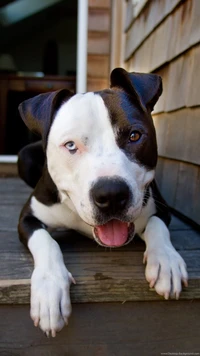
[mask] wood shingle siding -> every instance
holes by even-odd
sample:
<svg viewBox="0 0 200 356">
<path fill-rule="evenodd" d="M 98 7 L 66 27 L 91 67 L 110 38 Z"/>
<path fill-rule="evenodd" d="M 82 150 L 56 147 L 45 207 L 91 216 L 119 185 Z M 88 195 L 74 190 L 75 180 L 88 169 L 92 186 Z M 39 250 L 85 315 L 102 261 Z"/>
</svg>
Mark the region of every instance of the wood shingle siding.
<svg viewBox="0 0 200 356">
<path fill-rule="evenodd" d="M 157 170 L 157 178 L 162 193 L 167 201 L 172 207 L 200 225 L 200 156 L 199 152 L 200 136 L 200 37 L 200 0 L 194 0 L 179 1 L 175 0 L 154 0 L 147 2 L 136 17 L 132 16 L 130 21 L 130 13 L 127 19 L 125 34 L 125 52 L 124 57 L 126 69 L 130 71 L 153 72 L 161 76 L 163 80 L 163 93 L 155 107 L 153 114 L 157 134 L 159 159 Z M 133 2 L 129 1 L 129 6 Z"/>
<path fill-rule="evenodd" d="M 152 33 L 147 36 L 141 31 L 139 23 L 132 33 L 132 37 L 129 35 L 132 28 L 126 33 L 126 38 L 125 61 L 131 60 L 127 63 L 131 71 L 131 66 L 135 66 L 135 62 L 138 66 L 137 71 L 152 71 L 161 66 L 165 63 L 168 62 L 199 42 L 199 24 L 198 24 L 200 13 L 200 2 L 197 0 L 186 0 L 185 2 L 180 4 L 168 17 L 164 18 L 164 21 L 159 24 L 159 26 L 154 28 Z M 168 0 L 159 1 L 155 0 L 156 1 L 148 1 L 149 6 L 156 6 L 159 2 L 164 7 Z M 136 40 L 137 36 L 141 36 L 141 39 L 139 43 L 131 49 L 131 47 Z M 139 57 L 140 59 L 144 56 L 147 56 L 145 64 L 147 68 L 145 68 L 143 63 L 140 64 Z M 154 15 L 156 20 L 157 16 L 155 11 Z M 134 26 L 134 22 L 132 26 Z"/>
<path fill-rule="evenodd" d="M 200 208 L 199 204 L 200 190 L 200 167 L 196 165 L 190 163 L 186 163 L 179 160 L 170 159 L 162 157 L 159 157 L 157 171 L 157 180 L 158 180 L 160 189 L 164 197 L 171 206 L 192 220 L 199 224 L 200 222 Z"/>
<path fill-rule="evenodd" d="M 165 112 L 154 116 L 154 123 L 156 127 L 157 133 L 157 138 L 159 154 L 160 156 L 164 157 L 192 163 L 196 165 L 200 165 L 200 152 L 198 148 L 200 143 L 200 107 L 196 107 L 194 108 L 185 108 L 169 113 Z"/>
<path fill-rule="evenodd" d="M 182 0 L 177 0 L 159 1 L 155 0 L 150 4 L 148 4 L 148 0 L 146 6 L 136 19 L 131 18 L 132 13 L 130 8 L 127 8 L 126 27 L 126 32 L 127 32 L 126 36 L 125 59 L 129 58 L 132 54 L 144 41 L 154 30 L 172 11 L 180 2 Z M 129 6 L 132 6 L 131 0 Z M 137 36 L 134 35 L 137 31 Z"/>
</svg>

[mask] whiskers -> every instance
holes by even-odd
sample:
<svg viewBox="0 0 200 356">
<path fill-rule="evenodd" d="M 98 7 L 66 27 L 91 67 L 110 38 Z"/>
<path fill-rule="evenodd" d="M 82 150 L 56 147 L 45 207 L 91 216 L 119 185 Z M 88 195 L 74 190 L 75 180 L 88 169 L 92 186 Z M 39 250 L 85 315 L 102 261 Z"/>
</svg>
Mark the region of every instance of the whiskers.
<svg viewBox="0 0 200 356">
<path fill-rule="evenodd" d="M 161 201 L 157 199 L 156 198 L 152 193 L 150 190 L 149 186 L 148 186 L 144 194 L 143 202 L 143 206 L 144 208 L 147 204 L 150 197 L 152 197 L 154 199 L 154 203 L 155 203 L 157 209 L 162 211 L 163 210 L 164 210 L 169 207 L 168 206 L 164 201 Z"/>
</svg>

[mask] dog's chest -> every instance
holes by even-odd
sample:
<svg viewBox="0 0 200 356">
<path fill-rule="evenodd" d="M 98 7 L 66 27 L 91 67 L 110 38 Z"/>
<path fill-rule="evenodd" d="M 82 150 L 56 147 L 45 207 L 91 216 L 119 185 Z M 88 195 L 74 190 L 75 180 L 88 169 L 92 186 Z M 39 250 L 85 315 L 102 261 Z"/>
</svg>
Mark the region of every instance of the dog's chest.
<svg viewBox="0 0 200 356">
<path fill-rule="evenodd" d="M 93 239 L 92 228 L 88 225 L 80 218 L 78 214 L 69 209 L 66 204 L 55 204 L 51 206 L 47 206 L 41 203 L 33 196 L 31 202 L 31 207 L 34 215 L 41 221 L 48 226 L 54 228 L 62 228 L 73 229 Z"/>
</svg>

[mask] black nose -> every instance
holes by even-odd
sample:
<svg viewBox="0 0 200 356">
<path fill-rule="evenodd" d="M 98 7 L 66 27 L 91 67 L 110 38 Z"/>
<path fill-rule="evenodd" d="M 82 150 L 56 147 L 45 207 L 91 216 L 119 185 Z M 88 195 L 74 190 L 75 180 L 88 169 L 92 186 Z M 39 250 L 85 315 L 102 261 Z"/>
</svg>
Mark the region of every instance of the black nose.
<svg viewBox="0 0 200 356">
<path fill-rule="evenodd" d="M 130 191 L 128 186 L 125 182 L 118 178 L 117 179 L 109 178 L 100 178 L 94 185 L 91 191 L 91 195 L 95 205 L 102 211 L 106 212 L 107 211 L 114 213 L 116 213 L 121 210 L 125 209 L 129 201 L 130 197 Z"/>
</svg>

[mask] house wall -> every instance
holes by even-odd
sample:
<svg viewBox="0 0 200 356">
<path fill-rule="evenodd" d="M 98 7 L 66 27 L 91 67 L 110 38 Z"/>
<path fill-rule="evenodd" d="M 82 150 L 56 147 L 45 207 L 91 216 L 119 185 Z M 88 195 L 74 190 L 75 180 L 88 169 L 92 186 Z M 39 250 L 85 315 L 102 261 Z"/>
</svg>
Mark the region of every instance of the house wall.
<svg viewBox="0 0 200 356">
<path fill-rule="evenodd" d="M 152 72 L 162 76 L 164 92 L 155 108 L 153 117 L 157 133 L 159 158 L 157 170 L 157 179 L 162 193 L 167 201 L 171 206 L 196 222 L 200 225 L 200 156 L 199 152 L 200 134 L 200 72 L 199 68 L 200 58 L 200 0 L 194 0 L 159 0 L 143 1 L 143 8 L 138 12 L 133 6 L 133 0 L 129 0 L 127 7 L 124 56 L 125 66 L 128 71 Z"/>
<path fill-rule="evenodd" d="M 100 90 L 108 87 L 109 83 L 109 79 L 110 47 L 110 36 L 111 6 L 111 0 L 89 0 L 88 3 L 88 51 L 87 74 L 87 90 L 90 91 Z"/>
</svg>

